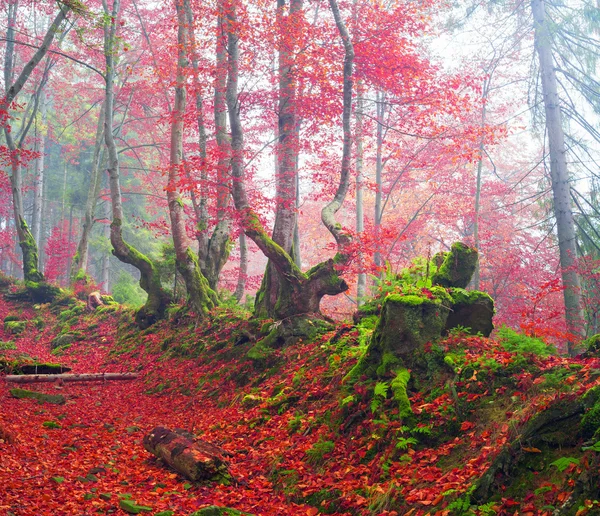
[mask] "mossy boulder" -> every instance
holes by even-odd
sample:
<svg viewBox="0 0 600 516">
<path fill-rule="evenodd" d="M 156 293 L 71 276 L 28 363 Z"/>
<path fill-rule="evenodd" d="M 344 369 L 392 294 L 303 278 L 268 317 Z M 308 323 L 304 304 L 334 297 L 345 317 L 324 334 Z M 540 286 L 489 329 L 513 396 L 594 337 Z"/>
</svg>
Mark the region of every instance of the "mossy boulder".
<svg viewBox="0 0 600 516">
<path fill-rule="evenodd" d="M 16 348 L 15 342 L 11 340 L 9 341 L 0 341 L 0 351 L 9 350 L 15 350 Z"/>
<path fill-rule="evenodd" d="M 588 356 L 600 356 L 600 334 L 596 334 L 582 342 L 582 346 L 587 350 L 583 353 Z"/>
<path fill-rule="evenodd" d="M 41 403 L 46 403 L 62 405 L 65 404 L 66 400 L 64 396 L 58 395 L 47 394 L 39 392 L 27 390 L 25 389 L 15 388 L 9 390 L 12 397 L 20 399 L 34 399 Z"/>
<path fill-rule="evenodd" d="M 450 251 L 434 257 L 434 262 L 440 263 L 438 270 L 432 275 L 432 284 L 441 286 L 447 288 L 466 288 L 472 277 L 478 262 L 478 253 L 476 249 L 472 248 L 461 242 L 456 242 L 451 247 Z"/>
<path fill-rule="evenodd" d="M 439 338 L 445 326 L 452 300 L 445 289 L 434 287 L 428 292 L 429 296 L 392 294 L 386 298 L 382 307 L 380 318 L 364 356 L 349 374 L 350 379 L 364 375 L 374 378 L 386 377 L 391 373 L 395 373 L 400 367 L 417 368 L 424 368 L 424 344 Z"/>
<path fill-rule="evenodd" d="M 65 346 L 69 345 L 75 342 L 83 339 L 83 336 L 78 332 L 71 332 L 67 333 L 63 333 L 53 338 L 50 345 L 50 349 L 53 350 Z"/>
<path fill-rule="evenodd" d="M 13 320 L 4 322 L 4 330 L 8 333 L 15 335 L 17 335 L 21 333 L 25 330 L 26 326 L 26 321 L 16 321 Z"/>
<path fill-rule="evenodd" d="M 209 506 L 199 510 L 193 513 L 189 516 L 254 516 L 250 513 L 242 512 L 238 510 L 226 507 L 213 506 Z"/>
<path fill-rule="evenodd" d="M 461 327 L 467 332 L 473 335 L 480 333 L 487 338 L 493 330 L 494 302 L 492 298 L 486 293 L 478 291 L 467 291 L 461 288 L 454 288 L 449 290 L 450 295 L 452 299 L 452 306 L 445 325 L 444 332 L 445 333 L 454 328 Z"/>
</svg>

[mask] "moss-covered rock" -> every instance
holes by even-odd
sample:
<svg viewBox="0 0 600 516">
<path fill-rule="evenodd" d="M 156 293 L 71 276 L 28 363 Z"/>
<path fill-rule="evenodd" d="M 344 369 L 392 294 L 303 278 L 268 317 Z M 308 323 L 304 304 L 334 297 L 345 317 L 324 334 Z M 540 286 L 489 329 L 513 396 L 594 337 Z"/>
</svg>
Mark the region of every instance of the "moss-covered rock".
<svg viewBox="0 0 600 516">
<path fill-rule="evenodd" d="M 253 516 L 252 514 L 244 512 L 234 509 L 226 507 L 213 506 L 209 506 L 194 512 L 189 516 Z"/>
<path fill-rule="evenodd" d="M 478 260 L 478 251 L 460 242 L 456 242 L 451 247 L 450 252 L 443 254 L 443 260 L 439 268 L 432 276 L 432 284 L 442 286 L 448 288 L 466 288 L 470 281 L 475 270 Z M 434 259 L 438 256 L 438 262 L 441 260 L 438 254 Z"/>
<path fill-rule="evenodd" d="M 425 364 L 423 349 L 425 343 L 439 338 L 448 318 L 448 308 L 452 300 L 444 288 L 432 288 L 424 296 L 394 294 L 386 298 L 381 311 L 381 316 L 365 353 L 347 377 L 348 380 L 354 380 L 363 375 L 373 378 L 382 378 L 392 374 L 396 375 L 400 367 L 423 368 Z"/>
<path fill-rule="evenodd" d="M 83 340 L 83 335 L 78 332 L 70 332 L 68 333 L 62 333 L 52 339 L 50 346 L 51 350 L 52 350 L 69 345 L 77 341 Z"/>
<path fill-rule="evenodd" d="M 20 334 L 25 330 L 26 326 L 26 321 L 16 321 L 12 320 L 4 322 L 4 331 L 11 334 L 16 335 Z"/>
<path fill-rule="evenodd" d="M 452 301 L 452 306 L 445 326 L 444 333 L 454 328 L 461 327 L 467 332 L 473 335 L 480 333 L 488 338 L 493 329 L 494 301 L 487 293 L 476 291 L 467 291 L 461 288 L 454 288 L 449 290 Z"/>
<path fill-rule="evenodd" d="M 12 341 L 0 341 L 0 351 L 7 350 L 15 350 L 16 348 L 14 341 L 10 340 Z"/>
<path fill-rule="evenodd" d="M 61 405 L 65 404 L 66 400 L 64 396 L 60 395 L 55 395 L 26 390 L 27 389 L 14 388 L 16 389 L 10 389 L 10 394 L 14 397 L 20 399 L 34 399 L 41 403 L 48 403 Z"/>
<path fill-rule="evenodd" d="M 590 356 L 595 355 L 600 355 L 600 334 L 596 334 L 582 342 L 582 347 L 586 348 L 585 354 Z"/>
<path fill-rule="evenodd" d="M 3 321 L 4 323 L 8 322 L 19 321 L 19 319 L 20 319 L 18 315 L 10 314 L 6 316 Z"/>
</svg>

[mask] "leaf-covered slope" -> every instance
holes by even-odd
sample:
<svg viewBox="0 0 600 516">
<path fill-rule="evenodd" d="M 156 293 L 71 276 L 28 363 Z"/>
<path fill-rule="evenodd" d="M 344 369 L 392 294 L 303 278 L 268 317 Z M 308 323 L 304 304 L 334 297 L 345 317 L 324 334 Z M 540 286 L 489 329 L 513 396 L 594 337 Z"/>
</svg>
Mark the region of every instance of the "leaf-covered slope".
<svg viewBox="0 0 600 516">
<path fill-rule="evenodd" d="M 151 507 L 150 515 L 172 510 L 175 515 L 187 515 L 209 505 L 228 506 L 254 514 L 274 515 L 291 514 L 549 514 L 564 506 L 562 514 L 594 514 L 593 487 L 599 458 L 592 437 L 600 421 L 600 408 L 589 394 L 585 404 L 582 396 L 599 383 L 600 359 L 567 359 L 548 354 L 544 344 L 507 337 L 504 345 L 485 338 L 454 335 L 437 345 L 427 346 L 428 375 L 411 378 L 407 391 L 413 414 L 401 419 L 389 380 L 345 379 L 365 348 L 374 321 L 366 319 L 358 326 L 341 326 L 313 341 L 277 349 L 257 347 L 261 330 L 240 315 L 217 309 L 211 321 L 198 325 L 180 314 L 141 333 L 133 326 L 130 312 L 103 310 L 91 314 L 69 307 L 14 305 L 0 299 L 0 319 L 12 314 L 27 323 L 24 332 L 14 336 L 0 327 L 0 341 L 13 341 L 17 349 L 0 352 L 14 359 L 25 353 L 44 362 L 60 362 L 77 372 L 139 372 L 139 380 L 126 383 L 34 384 L 33 390 L 66 396 L 66 405 L 49 405 L 10 397 L 8 384 L 0 382 L 0 457 L 1 513 L 18 515 L 122 513 L 123 506 Z M 154 460 L 143 448 L 142 436 L 158 425 L 184 429 L 230 452 L 230 472 L 237 481 L 231 485 L 194 485 Z M 60 332 L 77 334 L 80 338 L 51 354 L 51 343 Z M 576 412 L 569 417 L 546 417 L 546 426 L 537 423 L 560 403 Z"/>
</svg>

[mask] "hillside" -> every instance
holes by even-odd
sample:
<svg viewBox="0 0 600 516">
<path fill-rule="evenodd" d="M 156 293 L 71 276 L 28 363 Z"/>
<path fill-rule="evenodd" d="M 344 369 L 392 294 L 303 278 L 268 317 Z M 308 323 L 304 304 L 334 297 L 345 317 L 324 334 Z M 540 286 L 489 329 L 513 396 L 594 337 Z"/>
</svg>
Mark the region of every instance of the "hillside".
<svg viewBox="0 0 600 516">
<path fill-rule="evenodd" d="M 0 295 L 0 318 L 6 322 L 0 329 L 2 375 L 12 372 L 22 363 L 59 363 L 77 373 L 106 372 L 137 372 L 140 377 L 128 382 L 40 383 L 19 386 L 0 381 L 0 486 L 0 513 L 8 515 L 85 515 L 136 512 L 165 515 L 238 514 L 202 509 L 211 506 L 227 507 L 257 515 L 415 515 L 430 514 L 569 515 L 600 514 L 600 359 L 597 353 L 573 358 L 558 357 L 545 343 L 504 330 L 497 340 L 455 332 L 425 349 L 426 373 L 411 376 L 406 390 L 411 407 L 406 413 L 386 381 L 375 382 L 363 376 L 354 381 L 348 375 L 365 350 L 378 318 L 369 316 L 357 325 L 338 325 L 313 338 L 275 347 L 256 344 L 271 330 L 268 322 L 259 327 L 240 309 L 216 308 L 208 321 L 198 323 L 181 311 L 173 310 L 168 319 L 142 332 L 136 329 L 131 312 L 115 304 L 89 312 L 83 302 L 65 298 L 53 306 L 8 301 Z M 182 429 L 228 452 L 229 483 L 193 483 L 163 465 L 143 448 L 142 438 L 156 426 Z M 9 391 L 16 386 L 66 398 L 63 405 L 13 398 Z M 10 320 L 25 322 L 18 329 Z"/>
</svg>

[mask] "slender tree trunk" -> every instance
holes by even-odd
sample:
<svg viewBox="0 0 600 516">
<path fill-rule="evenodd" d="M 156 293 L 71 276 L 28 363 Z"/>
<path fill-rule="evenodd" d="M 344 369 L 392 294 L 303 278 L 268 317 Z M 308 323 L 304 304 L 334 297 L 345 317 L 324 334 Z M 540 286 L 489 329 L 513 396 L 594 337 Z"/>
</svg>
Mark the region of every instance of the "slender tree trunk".
<svg viewBox="0 0 600 516">
<path fill-rule="evenodd" d="M 186 96 L 184 71 L 187 63 L 186 52 L 186 23 L 183 5 L 183 0 L 175 0 L 176 4 L 178 24 L 178 59 L 175 98 L 171 124 L 170 161 L 167 195 L 176 260 L 177 269 L 185 281 L 187 293 L 192 310 L 198 315 L 204 315 L 216 304 L 216 295 L 210 288 L 206 279 L 202 274 L 197 258 L 190 247 L 186 231 L 183 204 L 178 194 L 177 185 L 179 173 L 182 166 L 184 117 L 186 105 Z"/>
<path fill-rule="evenodd" d="M 535 35 L 535 45 L 539 61 L 545 112 L 545 121 L 548 137 L 551 181 L 558 238 L 566 315 L 567 331 L 575 336 L 580 335 L 584 319 L 582 310 L 580 280 L 576 268 L 576 235 L 572 208 L 561 112 L 556 76 L 552 52 L 552 37 L 546 19 L 544 0 L 532 0 L 531 4 L 534 19 Z M 573 353 L 573 344 L 569 343 L 569 352 Z"/>
<path fill-rule="evenodd" d="M 94 151 L 92 161 L 92 168 L 90 176 L 90 183 L 88 191 L 82 231 L 78 246 L 72 262 L 72 272 L 70 280 L 72 285 L 77 279 L 84 280 L 87 270 L 89 243 L 89 237 L 94 224 L 94 219 L 97 201 L 100 191 L 102 180 L 101 172 L 105 163 L 104 142 L 105 103 L 102 103 L 99 115 L 97 127 Z"/>
<path fill-rule="evenodd" d="M 277 0 L 277 8 L 276 23 L 280 33 L 278 48 L 278 78 L 279 82 L 278 117 L 276 157 L 276 214 L 272 238 L 283 250 L 291 256 L 296 252 L 293 250 L 294 234 L 296 227 L 296 213 L 299 141 L 298 143 L 298 121 L 296 110 L 297 81 L 294 71 L 296 41 L 287 34 L 286 25 L 294 22 L 296 17 L 302 14 L 303 0 L 290 0 L 289 11 L 286 16 L 286 0 Z M 276 268 L 269 261 L 255 306 L 256 315 L 267 317 L 272 314 L 281 295 L 282 284 Z"/>
<path fill-rule="evenodd" d="M 14 1 L 9 4 L 8 10 L 7 37 L 5 53 L 4 74 L 6 91 L 4 96 L 0 101 L 0 111 L 9 112 L 11 104 L 15 100 L 35 68 L 45 56 L 70 9 L 67 4 L 60 4 L 59 11 L 45 35 L 43 41 L 31 58 L 25 65 L 17 78 L 13 81 L 14 74 L 13 64 L 14 58 L 15 24 L 18 2 Z M 7 122 L 4 127 L 5 138 L 10 152 L 11 168 L 11 186 L 13 197 L 14 219 L 20 246 L 23 256 L 23 268 L 24 278 L 32 287 L 36 284 L 44 281 L 43 275 L 39 270 L 38 249 L 35 240 L 26 223 L 23 208 L 21 150 L 20 145 L 13 138 L 10 126 Z"/>
<path fill-rule="evenodd" d="M 379 235 L 381 231 L 382 207 L 382 188 L 383 158 L 382 160 L 385 108 L 385 94 L 379 91 L 376 96 L 376 120 L 377 124 L 376 135 L 376 176 L 375 180 L 376 192 L 374 214 L 374 224 L 375 234 Z M 375 265 L 379 267 L 383 266 L 380 247 L 377 243 L 374 259 Z"/>
<path fill-rule="evenodd" d="M 364 189 L 363 161 L 364 157 L 363 140 L 363 117 L 364 103 L 362 86 L 359 82 L 358 89 L 358 100 L 356 114 L 356 144 L 357 148 L 356 153 L 356 230 L 359 235 L 364 231 L 364 203 L 363 199 Z M 359 308 L 364 302 L 366 290 L 366 274 L 359 271 L 357 281 L 357 294 L 356 303 Z M 359 263 L 361 263 L 363 257 L 362 252 L 359 252 Z"/>
<path fill-rule="evenodd" d="M 110 286 L 110 258 L 109 254 L 105 253 L 102 258 L 101 281 L 103 287 L 103 291 L 107 293 L 111 293 Z M 110 227 L 108 224 L 104 224 L 103 228 L 103 236 L 108 242 L 110 238 Z M 105 208 L 105 216 L 107 220 L 110 220 L 111 214 L 111 205 L 108 203 L 106 203 Z"/>
<path fill-rule="evenodd" d="M 475 249 L 476 248 L 480 254 L 480 240 L 479 236 L 480 222 L 480 215 L 481 207 L 480 207 L 482 179 L 484 146 L 485 144 L 483 135 L 480 137 L 476 177 L 475 207 L 473 231 Z M 489 80 L 487 77 L 484 81 L 482 99 L 483 103 L 482 106 L 480 126 L 483 131 L 486 121 L 486 110 L 489 87 Z M 480 290 L 480 260 L 478 260 L 475 269 L 471 283 L 474 290 Z"/>
<path fill-rule="evenodd" d="M 39 250 L 41 243 L 40 241 L 42 220 L 43 200 L 44 176 L 45 149 L 46 137 L 46 130 L 47 112 L 44 92 L 40 92 L 40 101 L 41 121 L 42 127 L 38 132 L 34 150 L 38 155 L 35 161 L 35 176 L 34 181 L 32 227 L 32 234 Z"/>
<path fill-rule="evenodd" d="M 242 301 L 246 285 L 247 280 L 248 266 L 248 252 L 247 241 L 245 233 L 241 232 L 239 236 L 240 256 L 239 272 L 238 276 L 238 280 L 234 296 L 238 303 Z"/>
<path fill-rule="evenodd" d="M 199 64 L 193 30 L 189 30 L 193 70 L 201 162 L 201 183 L 202 187 L 200 199 L 192 191 L 192 200 L 197 220 L 197 238 L 199 245 L 199 260 L 202 271 L 212 289 L 216 291 L 220 274 L 229 257 L 231 224 L 228 211 L 230 195 L 229 164 L 230 147 L 229 138 L 227 134 L 225 93 L 227 76 L 226 36 L 222 27 L 223 19 L 223 6 L 219 4 L 216 45 L 216 69 L 214 103 L 214 113 L 216 137 L 219 153 L 217 168 L 217 221 L 210 239 L 208 235 L 208 212 L 206 186 L 208 178 L 206 162 L 206 135 L 203 111 L 203 102 L 199 77 Z M 188 26 L 193 29 L 193 15 L 189 0 L 184 0 L 184 7 Z"/>
<path fill-rule="evenodd" d="M 116 61 L 115 57 L 118 49 L 118 42 L 116 35 L 120 5 L 120 0 L 114 0 L 112 10 L 109 11 L 107 0 L 102 0 L 106 19 L 104 26 L 104 51 L 106 63 L 106 73 L 105 122 L 104 133 L 108 156 L 108 169 L 112 209 L 112 219 L 110 235 L 113 248 L 113 253 L 120 261 L 132 265 L 140 271 L 140 286 L 148 295 L 146 303 L 136 314 L 136 323 L 142 328 L 147 328 L 163 317 L 167 306 L 170 301 L 170 297 L 162 287 L 159 273 L 152 261 L 125 241 L 122 234 L 123 216 L 122 200 L 119 173 L 119 159 L 113 135 L 114 95 L 114 82 Z"/>
<path fill-rule="evenodd" d="M 235 30 L 237 26 L 235 6 L 228 11 L 228 40 L 229 74 L 227 86 L 227 100 L 232 140 L 232 157 L 233 197 L 236 209 L 240 215 L 240 221 L 247 236 L 252 239 L 273 264 L 285 285 L 273 310 L 273 318 L 282 319 L 313 314 L 320 315 L 319 305 L 323 295 L 336 295 L 347 290 L 349 285 L 338 274 L 337 265 L 346 261 L 345 246 L 350 238 L 335 221 L 335 215 L 341 206 L 349 185 L 350 155 L 351 146 L 350 123 L 352 95 L 352 66 L 354 54 L 352 45 L 335 0 L 329 0 L 345 49 L 344 69 L 343 126 L 344 132 L 341 174 L 338 189 L 332 201 L 323 208 L 321 216 L 323 223 L 336 239 L 339 251 L 335 259 L 331 259 L 316 266 L 304 273 L 299 269 L 290 255 L 267 235 L 257 215 L 250 207 L 245 186 L 243 152 L 243 132 L 239 113 L 238 84 L 239 38 Z"/>
</svg>

